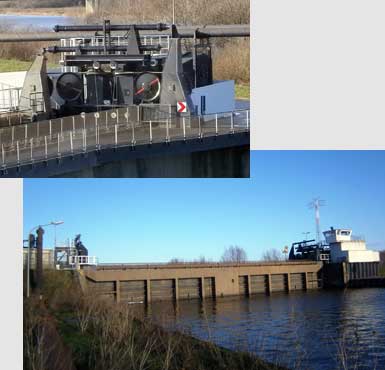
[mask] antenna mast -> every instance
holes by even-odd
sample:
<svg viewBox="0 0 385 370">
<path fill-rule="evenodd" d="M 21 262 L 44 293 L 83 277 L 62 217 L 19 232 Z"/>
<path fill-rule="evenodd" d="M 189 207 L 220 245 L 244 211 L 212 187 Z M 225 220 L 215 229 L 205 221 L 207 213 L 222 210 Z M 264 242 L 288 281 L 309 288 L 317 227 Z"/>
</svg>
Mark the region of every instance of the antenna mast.
<svg viewBox="0 0 385 370">
<path fill-rule="evenodd" d="M 325 200 L 323 200 L 318 197 L 319 198 L 314 198 L 308 205 L 310 209 L 314 209 L 315 211 L 316 232 L 316 239 L 318 244 L 320 244 L 321 240 L 320 220 L 320 207 L 325 205 Z"/>
</svg>

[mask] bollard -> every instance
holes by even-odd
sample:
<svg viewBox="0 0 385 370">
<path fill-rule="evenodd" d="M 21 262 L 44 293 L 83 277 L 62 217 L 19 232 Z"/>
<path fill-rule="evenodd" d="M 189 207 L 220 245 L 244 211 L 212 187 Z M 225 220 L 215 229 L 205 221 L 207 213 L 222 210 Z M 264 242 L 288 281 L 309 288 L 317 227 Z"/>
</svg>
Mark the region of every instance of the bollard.
<svg viewBox="0 0 385 370">
<path fill-rule="evenodd" d="M 64 138 L 63 133 L 63 118 L 61 118 L 60 121 L 61 137 Z"/>
<path fill-rule="evenodd" d="M 73 133 L 75 133 L 75 118 L 76 117 L 72 116 L 72 121 L 73 129 Z"/>
<path fill-rule="evenodd" d="M 201 117 L 199 114 L 198 119 L 198 129 L 199 129 L 198 133 L 198 137 L 201 138 L 202 138 L 201 122 Z"/>
<path fill-rule="evenodd" d="M 58 138 L 57 143 L 57 154 L 59 158 L 61 154 L 60 153 L 60 137 L 61 136 L 57 135 L 57 140 Z"/>
<path fill-rule="evenodd" d="M 11 144 L 13 147 L 14 143 L 14 126 L 12 126 L 11 133 L 11 142 L 12 142 Z"/>
<path fill-rule="evenodd" d="M 117 125 L 116 123 L 114 128 L 115 132 L 115 147 L 117 147 L 117 133 L 118 127 L 117 129 Z"/>
<path fill-rule="evenodd" d="M 185 142 L 186 140 L 186 131 L 185 122 L 185 118 L 184 116 L 182 120 L 183 124 L 183 136 Z"/>
<path fill-rule="evenodd" d="M 233 113 L 229 113 L 231 114 L 231 133 L 234 134 L 234 118 Z"/>
<path fill-rule="evenodd" d="M 249 128 L 249 112 L 247 109 L 246 114 L 246 120 L 247 126 L 246 124 L 247 131 Z"/>
<path fill-rule="evenodd" d="M 52 139 L 52 122 L 53 121 L 49 120 L 49 130 L 50 142 Z"/>
<path fill-rule="evenodd" d="M 27 129 L 28 125 L 25 125 L 25 142 L 27 142 L 28 136 L 28 134 Z"/>
</svg>

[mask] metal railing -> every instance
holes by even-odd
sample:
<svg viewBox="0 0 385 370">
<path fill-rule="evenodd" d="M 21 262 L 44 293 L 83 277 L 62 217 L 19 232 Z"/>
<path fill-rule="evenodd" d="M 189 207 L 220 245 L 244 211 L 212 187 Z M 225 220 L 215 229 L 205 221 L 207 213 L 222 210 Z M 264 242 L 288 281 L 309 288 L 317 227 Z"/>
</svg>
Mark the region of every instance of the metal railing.
<svg viewBox="0 0 385 370">
<path fill-rule="evenodd" d="M 68 262 L 72 265 L 96 265 L 98 264 L 97 257 L 95 256 L 82 256 L 77 255 L 73 256 L 70 256 L 70 261 Z"/>
<path fill-rule="evenodd" d="M 245 110 L 201 116 L 190 116 L 182 117 L 170 115 L 168 106 L 157 110 L 157 115 L 153 112 L 153 119 L 146 120 L 146 114 L 135 106 L 91 113 L 83 113 L 79 115 L 9 127 L 0 129 L 0 165 L 4 169 L 51 159 L 74 155 L 102 149 L 160 143 L 168 143 L 175 141 L 209 137 L 245 131 L 249 131 L 249 111 Z"/>
<path fill-rule="evenodd" d="M 15 87 L 7 84 L 1 83 L 0 84 L 0 112 L 9 112 L 16 111 L 18 108 L 19 104 L 19 100 L 22 88 L 23 87 Z"/>
</svg>

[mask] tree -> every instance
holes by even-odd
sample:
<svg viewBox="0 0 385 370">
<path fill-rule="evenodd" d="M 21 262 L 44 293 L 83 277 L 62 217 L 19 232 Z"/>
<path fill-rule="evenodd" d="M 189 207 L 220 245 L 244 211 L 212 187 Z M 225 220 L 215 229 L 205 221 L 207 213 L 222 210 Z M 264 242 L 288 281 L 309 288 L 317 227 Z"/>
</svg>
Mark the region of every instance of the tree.
<svg viewBox="0 0 385 370">
<path fill-rule="evenodd" d="M 283 258 L 282 253 L 277 249 L 272 248 L 264 252 L 262 258 L 263 261 L 281 261 Z"/>
<path fill-rule="evenodd" d="M 221 258 L 222 263 L 223 262 L 234 262 L 238 263 L 247 261 L 247 255 L 244 249 L 238 246 L 231 246 L 227 248 L 226 248 Z"/>
</svg>

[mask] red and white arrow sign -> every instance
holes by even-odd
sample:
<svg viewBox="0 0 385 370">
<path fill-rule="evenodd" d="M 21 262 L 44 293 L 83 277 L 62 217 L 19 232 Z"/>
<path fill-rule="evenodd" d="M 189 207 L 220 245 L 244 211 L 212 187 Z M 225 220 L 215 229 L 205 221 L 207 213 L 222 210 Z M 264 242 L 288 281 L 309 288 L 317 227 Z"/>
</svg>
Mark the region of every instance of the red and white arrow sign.
<svg viewBox="0 0 385 370">
<path fill-rule="evenodd" d="M 177 112 L 180 113 L 186 113 L 187 111 L 187 106 L 186 102 L 178 101 L 177 104 Z"/>
</svg>

